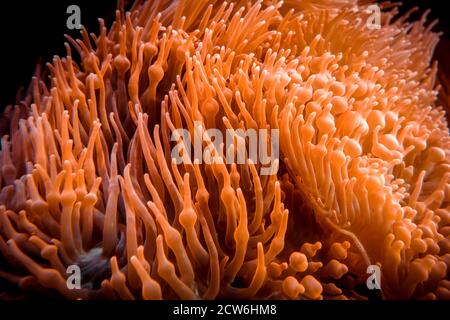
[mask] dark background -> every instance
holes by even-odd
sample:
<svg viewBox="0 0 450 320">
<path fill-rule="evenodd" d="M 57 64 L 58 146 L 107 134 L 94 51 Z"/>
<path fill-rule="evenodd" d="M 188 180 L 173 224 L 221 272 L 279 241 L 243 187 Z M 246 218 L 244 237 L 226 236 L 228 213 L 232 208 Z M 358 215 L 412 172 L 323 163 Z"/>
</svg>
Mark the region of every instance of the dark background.
<svg viewBox="0 0 450 320">
<path fill-rule="evenodd" d="M 66 40 L 63 34 L 68 34 L 75 39 L 81 37 L 79 30 L 69 30 L 66 26 L 67 19 L 70 15 L 66 13 L 67 7 L 73 4 L 79 6 L 81 11 L 81 22 L 87 29 L 89 33 L 93 32 L 97 34 L 99 30 L 98 23 L 98 17 L 104 18 L 108 28 L 114 20 L 118 0 L 28 0 L 24 1 L 18 0 L 0 1 L 0 111 L 8 104 L 14 103 L 17 91 L 22 87 L 27 87 L 34 73 L 36 65 L 40 60 L 44 64 L 51 61 L 54 55 L 66 56 L 64 44 Z"/>
<path fill-rule="evenodd" d="M 0 111 L 7 105 L 14 103 L 17 91 L 22 87 L 27 87 L 34 72 L 36 64 L 40 61 L 45 62 L 51 61 L 54 55 L 65 56 L 64 39 L 65 32 L 75 38 L 79 36 L 79 30 L 67 30 L 66 21 L 69 15 L 65 13 L 68 6 L 74 4 L 78 5 L 81 10 L 81 22 L 87 28 L 88 32 L 98 33 L 98 17 L 104 18 L 109 27 L 114 19 L 114 12 L 117 5 L 117 0 L 29 0 L 25 1 L 2 1 L 0 11 Z M 446 8 L 447 0 L 404 0 L 403 12 L 417 5 L 421 7 L 421 13 L 427 8 L 432 8 L 431 19 L 439 18 L 440 22 L 435 31 L 444 31 L 444 39 L 450 40 L 450 13 Z M 438 51 L 441 60 L 446 60 L 449 47 L 440 46 Z M 417 14 L 412 17 L 417 18 L 421 14 Z"/>
</svg>

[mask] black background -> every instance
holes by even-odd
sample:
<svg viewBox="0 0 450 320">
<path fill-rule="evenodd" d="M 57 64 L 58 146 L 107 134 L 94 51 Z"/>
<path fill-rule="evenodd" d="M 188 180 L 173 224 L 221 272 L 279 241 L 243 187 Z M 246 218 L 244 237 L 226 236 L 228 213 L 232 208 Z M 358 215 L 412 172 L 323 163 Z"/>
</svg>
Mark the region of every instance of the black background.
<svg viewBox="0 0 450 320">
<path fill-rule="evenodd" d="M 75 38 L 80 38 L 80 30 L 69 30 L 66 26 L 66 21 L 69 16 L 66 12 L 68 6 L 74 4 L 79 6 L 81 11 L 81 23 L 91 32 L 98 34 L 98 17 L 104 18 L 109 27 L 114 19 L 117 0 L 37 0 L 17 1 L 0 1 L 0 110 L 7 105 L 15 102 L 16 92 L 22 87 L 27 87 L 34 73 L 36 65 L 41 60 L 44 64 L 51 61 L 54 55 L 65 56 L 64 42 L 67 42 L 63 34 L 67 34 Z"/>
<path fill-rule="evenodd" d="M 69 16 L 66 12 L 67 7 L 72 4 L 80 6 L 82 24 L 87 28 L 88 32 L 98 33 L 98 17 L 104 18 L 108 27 L 113 22 L 117 0 L 40 0 L 36 1 L 29 0 L 25 1 L 0 1 L 0 111 L 8 104 L 15 103 L 16 92 L 22 87 L 27 87 L 34 73 L 35 67 L 39 61 L 46 62 L 51 61 L 54 55 L 65 56 L 64 39 L 65 32 L 75 38 L 79 36 L 79 30 L 67 30 L 66 21 Z M 444 31 L 444 39 L 450 40 L 450 11 L 446 9 L 447 0 L 404 0 L 402 12 L 417 5 L 421 7 L 421 13 L 427 8 L 432 8 L 431 19 L 439 18 L 440 22 L 435 31 Z M 440 45 L 440 59 L 447 59 L 447 52 L 443 52 L 445 47 Z M 413 16 L 417 18 L 420 13 Z"/>
</svg>

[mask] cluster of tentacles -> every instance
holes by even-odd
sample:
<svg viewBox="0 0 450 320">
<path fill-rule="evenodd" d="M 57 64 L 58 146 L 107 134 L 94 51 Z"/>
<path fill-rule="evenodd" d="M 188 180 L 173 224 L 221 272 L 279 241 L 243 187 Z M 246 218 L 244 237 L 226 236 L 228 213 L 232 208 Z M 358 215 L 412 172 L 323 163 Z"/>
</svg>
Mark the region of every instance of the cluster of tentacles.
<svg viewBox="0 0 450 320">
<path fill-rule="evenodd" d="M 380 29 L 367 28 L 369 1 L 343 0 L 260 1 L 154 0 L 136 2 L 128 13 L 118 10 L 115 21 L 108 32 L 102 20 L 100 35 L 91 37 L 83 28 L 81 41 L 68 38 L 66 58 L 55 57 L 42 74 L 38 72 L 22 102 L 7 108 L 1 121 L 0 182 L 0 296 L 4 298 L 25 297 L 34 292 L 74 299 L 213 299 L 217 298 L 266 299 L 364 299 L 373 294 L 366 287 L 368 265 L 379 265 L 381 272 L 381 298 L 450 299 L 449 265 L 450 261 L 450 139 L 443 109 L 438 106 L 437 65 L 431 66 L 431 57 L 438 37 L 423 20 L 411 23 L 407 16 L 397 17 L 397 7 L 383 3 Z M 183 161 L 180 165 L 170 156 L 175 145 L 186 146 L 176 129 L 188 129 L 192 138 L 195 134 L 194 121 L 218 130 L 279 129 L 279 171 L 271 176 L 261 175 L 262 164 L 249 161 L 241 163 Z M 235 133 L 235 145 L 223 151 L 206 135 L 202 142 L 216 160 L 235 152 L 240 136 Z M 69 265 L 81 268 L 81 289 L 67 286 Z M 187 149 L 181 148 L 181 156 L 188 158 Z M 81 58 L 78 64 L 72 50 Z"/>
</svg>

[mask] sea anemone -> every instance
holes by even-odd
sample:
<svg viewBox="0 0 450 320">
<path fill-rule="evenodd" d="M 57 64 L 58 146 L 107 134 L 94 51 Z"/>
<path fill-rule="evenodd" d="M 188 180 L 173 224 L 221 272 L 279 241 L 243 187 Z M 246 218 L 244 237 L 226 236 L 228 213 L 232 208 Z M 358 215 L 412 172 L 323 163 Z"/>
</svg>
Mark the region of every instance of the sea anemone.
<svg viewBox="0 0 450 320">
<path fill-rule="evenodd" d="M 0 293 L 3 298 L 24 297 L 35 292 L 72 299 L 366 299 L 374 295 L 366 287 L 367 269 L 377 265 L 381 271 L 379 299 L 450 299 L 449 265 L 450 261 L 450 138 L 443 108 L 438 103 L 437 65 L 430 62 L 438 37 L 424 18 L 411 23 L 408 15 L 398 17 L 397 6 L 383 2 L 379 28 L 368 28 L 371 1 L 335 0 L 271 1 L 137 0 L 128 13 L 119 10 L 109 32 L 100 19 L 100 35 L 90 37 L 83 27 L 81 40 L 68 39 L 66 58 L 55 57 L 42 73 L 39 68 L 26 95 L 17 105 L 6 108 L 1 122 L 0 181 L 0 277 L 8 283 Z M 243 163 L 226 163 L 224 154 L 237 155 L 238 145 L 250 143 L 236 132 L 251 129 L 279 129 L 280 156 L 271 175 L 262 175 L 263 164 L 248 159 Z M 217 162 L 175 161 L 171 153 L 176 144 L 182 157 L 189 157 L 188 144 L 197 133 L 195 124 L 232 133 L 233 143 L 224 150 L 205 134 L 201 143 Z M 73 265 L 81 270 L 80 287 L 67 285 Z M 178 129 L 186 129 L 191 139 L 178 135 Z M 71 50 L 81 57 L 77 64 Z"/>
</svg>

